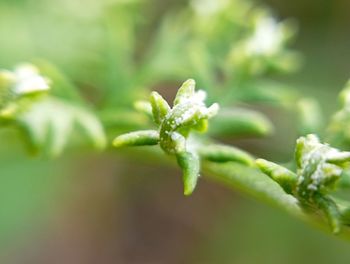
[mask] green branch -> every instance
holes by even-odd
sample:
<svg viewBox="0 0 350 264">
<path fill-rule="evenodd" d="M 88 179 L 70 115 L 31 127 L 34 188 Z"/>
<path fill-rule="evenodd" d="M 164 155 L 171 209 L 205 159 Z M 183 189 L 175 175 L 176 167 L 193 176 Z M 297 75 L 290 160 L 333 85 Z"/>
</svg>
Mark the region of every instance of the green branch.
<svg viewBox="0 0 350 264">
<path fill-rule="evenodd" d="M 236 191 L 237 190 L 254 198 L 260 202 L 261 201 L 276 207 L 301 220 L 329 234 L 329 226 L 318 214 L 304 211 L 297 199 L 291 195 L 287 194 L 279 184 L 269 177 L 253 168 L 249 168 L 240 164 L 232 163 L 219 164 L 208 162 L 202 163 L 204 174 L 205 176 L 230 188 Z M 350 241 L 350 227 L 343 227 L 341 231 L 338 235 L 340 237 Z"/>
</svg>

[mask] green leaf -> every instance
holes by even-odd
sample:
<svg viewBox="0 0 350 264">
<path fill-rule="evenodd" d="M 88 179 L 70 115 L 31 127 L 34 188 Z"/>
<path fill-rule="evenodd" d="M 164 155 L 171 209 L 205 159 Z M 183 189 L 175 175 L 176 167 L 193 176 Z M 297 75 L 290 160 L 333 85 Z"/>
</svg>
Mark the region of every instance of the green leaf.
<svg viewBox="0 0 350 264">
<path fill-rule="evenodd" d="M 141 71 L 144 82 L 148 84 L 154 84 L 156 79 L 157 81 L 166 80 L 177 80 L 185 78 L 188 76 L 189 65 L 186 64 L 187 58 L 187 53 L 183 51 L 185 49 L 188 37 L 188 28 L 184 26 L 185 21 L 182 20 L 182 15 L 176 14 L 169 14 L 164 17 L 157 30 L 149 48 L 146 52 L 141 68 Z"/>
<path fill-rule="evenodd" d="M 239 108 L 223 108 L 212 120 L 209 129 L 209 133 L 216 135 L 242 136 L 264 136 L 273 133 L 273 126 L 269 119 L 259 112 L 247 109 Z"/>
<path fill-rule="evenodd" d="M 139 14 L 138 10 L 140 1 L 118 1 L 116 4 L 111 6 L 105 10 L 104 19 L 105 34 L 107 46 L 104 51 L 105 56 L 104 61 L 106 62 L 105 67 L 105 85 L 108 89 L 108 93 L 106 97 L 106 103 L 108 106 L 115 105 L 122 105 L 124 106 L 132 102 L 132 98 L 134 89 L 138 87 L 132 87 L 133 78 L 135 66 L 135 62 L 136 40 L 135 40 L 137 25 Z M 133 91 L 129 88 L 134 88 Z"/>
<path fill-rule="evenodd" d="M 322 196 L 318 196 L 316 200 L 317 203 L 320 209 L 323 211 L 334 234 L 338 234 L 340 231 L 342 223 L 341 222 L 341 216 L 338 208 L 335 202 L 331 199 L 327 197 Z"/>
<path fill-rule="evenodd" d="M 73 133 L 77 130 L 86 135 L 86 137 L 96 149 L 103 149 L 106 145 L 106 139 L 103 127 L 98 119 L 90 110 L 83 106 L 79 105 L 74 105 L 68 102 L 52 97 L 48 97 L 33 104 L 31 108 L 17 116 L 14 121 L 17 124 L 25 131 L 27 136 L 35 150 L 45 149 L 48 155 L 55 157 L 62 153 L 71 138 Z"/>
<path fill-rule="evenodd" d="M 174 106 L 164 118 L 160 125 L 160 147 L 167 153 L 183 152 L 186 148 L 185 144 L 185 140 L 189 135 L 191 129 L 195 129 L 203 131 L 206 127 L 206 122 L 201 120 L 207 120 L 216 115 L 219 109 L 219 105 L 216 102 L 207 108 L 204 102 L 207 94 L 201 90 L 195 92 L 195 80 L 190 79 L 185 81 L 178 91 L 174 102 Z"/>
<path fill-rule="evenodd" d="M 41 73 L 46 76 L 51 80 L 50 85 L 50 94 L 57 97 L 77 103 L 84 103 L 84 101 L 79 93 L 78 89 L 76 87 L 63 72 L 54 65 L 47 61 L 43 60 L 38 60 L 34 62 L 39 68 Z"/>
<path fill-rule="evenodd" d="M 250 102 L 260 102 L 267 103 L 279 106 L 287 107 L 287 108 L 291 107 L 294 109 L 295 105 L 295 101 L 298 99 L 299 95 L 293 88 L 285 84 L 274 81 L 258 79 L 260 80 L 250 81 L 243 84 L 242 90 L 239 95 L 239 99 L 243 101 Z"/>
<path fill-rule="evenodd" d="M 153 115 L 152 108 L 151 102 L 150 104 L 148 101 L 139 100 L 134 103 L 134 108 L 141 113 L 143 113 L 150 117 L 154 116 Z"/>
<path fill-rule="evenodd" d="M 312 133 L 318 133 L 321 129 L 323 125 L 323 115 L 320 106 L 317 101 L 312 98 L 304 98 L 300 100 L 299 100 L 297 104 L 298 113 L 299 119 L 299 134 L 302 135 L 306 135 Z"/>
<path fill-rule="evenodd" d="M 244 151 L 234 147 L 230 146 L 211 144 L 207 145 L 203 144 L 203 146 L 199 147 L 198 152 L 201 158 L 207 160 L 217 162 L 226 162 L 230 161 L 237 162 L 250 166 L 253 165 L 254 161 L 253 157 L 251 155 Z"/>
<path fill-rule="evenodd" d="M 340 94 L 340 99 L 342 106 L 342 108 L 336 112 L 333 116 L 331 121 L 328 127 L 327 136 L 328 134 L 328 141 L 329 141 L 338 146 L 349 147 L 350 139 L 349 129 L 350 127 L 350 81 L 348 81 L 343 89 Z"/>
<path fill-rule="evenodd" d="M 113 140 L 113 146 L 116 147 L 138 146 L 153 145 L 157 145 L 159 142 L 159 132 L 154 130 L 142 130 L 144 131 L 129 132 L 131 133 L 124 134 L 117 137 Z"/>
<path fill-rule="evenodd" d="M 150 104 L 151 102 L 153 116 L 155 123 L 159 125 L 164 119 L 169 112 L 170 111 L 170 107 L 168 104 L 161 95 L 156 92 L 152 92 L 150 98 Z"/>
<path fill-rule="evenodd" d="M 350 81 L 349 79 L 345 86 L 341 92 L 339 96 L 340 98 L 340 100 L 342 104 L 342 106 L 345 106 L 350 104 Z"/>
<path fill-rule="evenodd" d="M 185 101 L 186 100 L 193 98 L 195 93 L 195 81 L 192 79 L 188 79 L 190 80 L 185 81 L 179 89 L 177 93 L 173 104 L 175 106 Z"/>
<path fill-rule="evenodd" d="M 297 175 L 291 171 L 279 165 L 269 161 L 262 159 L 258 159 L 257 161 L 256 159 L 256 164 L 261 171 L 280 184 L 285 191 L 289 194 L 291 194 L 296 183 L 297 179 Z"/>
<path fill-rule="evenodd" d="M 181 153 L 176 153 L 177 161 L 179 165 L 182 169 L 183 173 L 184 195 L 188 196 L 192 194 L 197 184 L 197 181 L 199 176 L 200 168 L 200 162 L 199 158 L 196 154 L 189 152 L 179 152 Z"/>
<path fill-rule="evenodd" d="M 198 121 L 197 124 L 194 125 L 193 128 L 195 130 L 198 132 L 203 133 L 207 132 L 209 124 L 209 121 L 206 119 L 202 119 Z"/>
</svg>

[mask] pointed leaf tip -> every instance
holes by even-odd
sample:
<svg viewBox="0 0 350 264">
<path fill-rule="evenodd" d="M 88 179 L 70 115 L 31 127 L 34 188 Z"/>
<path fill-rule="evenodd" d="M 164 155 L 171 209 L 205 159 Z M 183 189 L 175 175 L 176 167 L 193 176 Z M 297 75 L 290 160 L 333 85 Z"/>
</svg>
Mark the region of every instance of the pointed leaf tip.
<svg viewBox="0 0 350 264">
<path fill-rule="evenodd" d="M 190 152 L 183 152 L 176 154 L 176 155 L 179 166 L 182 168 L 183 174 L 184 195 L 187 196 L 191 195 L 196 187 L 200 169 L 200 161 L 198 156 Z"/>
<path fill-rule="evenodd" d="M 170 107 L 164 98 L 158 93 L 154 91 L 151 94 L 150 98 L 150 102 L 152 107 L 152 112 L 154 120 L 156 124 L 160 124 L 164 119 L 170 110 Z"/>
<path fill-rule="evenodd" d="M 179 89 L 176 95 L 176 97 L 174 101 L 174 105 L 180 104 L 182 100 L 191 98 L 195 93 L 195 86 L 196 84 L 194 80 L 192 79 L 187 79 L 189 80 L 185 81 Z"/>
</svg>

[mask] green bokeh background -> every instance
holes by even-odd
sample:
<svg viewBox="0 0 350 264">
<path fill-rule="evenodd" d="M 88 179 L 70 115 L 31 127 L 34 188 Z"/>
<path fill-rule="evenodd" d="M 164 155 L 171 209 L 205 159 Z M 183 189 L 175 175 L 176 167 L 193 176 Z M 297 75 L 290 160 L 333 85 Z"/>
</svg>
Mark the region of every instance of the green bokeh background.
<svg viewBox="0 0 350 264">
<path fill-rule="evenodd" d="M 0 263 L 8 264 L 35 263 L 187 263 L 338 263 L 349 263 L 350 256 L 349 243 L 322 233 L 279 211 L 206 180 L 202 180 L 194 196 L 190 198 L 181 197 L 180 171 L 131 157 L 127 158 L 114 153 L 92 154 L 82 150 L 67 154 L 56 160 L 28 156 L 15 131 L 3 130 L 0 135 Z M 104 77 L 91 74 L 98 68 L 103 68 L 103 62 L 97 54 L 104 48 L 103 31 L 98 15 L 105 1 L 0 0 L 0 68 L 11 68 L 18 62 L 40 58 L 48 59 L 60 67 L 79 84 L 98 84 L 83 91 L 93 94 Z M 337 107 L 337 95 L 349 77 L 350 61 L 350 17 L 348 13 L 350 2 L 338 0 L 283 1 L 268 0 L 260 2 L 268 3 L 280 17 L 294 17 L 299 23 L 300 32 L 294 47 L 305 55 L 302 69 L 296 74 L 279 78 L 299 88 L 306 95 L 316 97 L 320 102 L 327 118 Z M 284 115 L 274 117 L 281 125 L 277 126 L 276 135 L 264 141 L 236 142 L 250 147 L 255 144 L 261 153 L 266 157 L 281 159 L 291 154 L 295 134 L 288 132 L 291 125 Z M 161 1 L 151 0 L 147 5 L 145 20 L 156 26 L 160 14 L 181 5 L 187 1 Z M 265 151 L 272 145 L 271 152 Z"/>
</svg>

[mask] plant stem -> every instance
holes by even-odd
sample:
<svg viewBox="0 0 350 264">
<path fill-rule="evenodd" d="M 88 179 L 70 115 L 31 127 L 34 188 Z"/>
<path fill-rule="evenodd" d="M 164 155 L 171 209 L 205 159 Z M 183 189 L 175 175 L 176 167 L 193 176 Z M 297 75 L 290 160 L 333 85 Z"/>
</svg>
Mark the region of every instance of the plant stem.
<svg viewBox="0 0 350 264">
<path fill-rule="evenodd" d="M 217 181 L 234 190 L 238 190 L 243 193 L 248 194 L 256 199 L 267 203 L 283 210 L 289 214 L 323 231 L 328 234 L 330 234 L 330 229 L 326 221 L 319 216 L 310 212 L 305 212 L 299 205 L 296 199 L 292 196 L 285 193 L 281 187 L 274 181 L 266 175 L 253 168 L 250 168 L 240 164 L 234 163 L 218 163 L 204 162 L 202 165 L 202 170 L 206 176 L 213 180 Z M 343 226 L 341 231 L 338 236 L 346 240 L 350 241 L 350 228 Z"/>
</svg>

